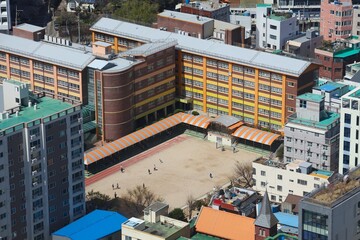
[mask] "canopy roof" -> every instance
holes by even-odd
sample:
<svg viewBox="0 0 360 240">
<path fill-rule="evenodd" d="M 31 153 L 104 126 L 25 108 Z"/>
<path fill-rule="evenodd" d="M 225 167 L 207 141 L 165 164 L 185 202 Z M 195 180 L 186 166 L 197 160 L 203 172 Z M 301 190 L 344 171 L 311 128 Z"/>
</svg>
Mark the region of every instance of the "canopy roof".
<svg viewBox="0 0 360 240">
<path fill-rule="evenodd" d="M 280 135 L 250 127 L 244 126 L 242 126 L 236 130 L 232 135 L 236 137 L 251 141 L 256 142 L 267 145 L 271 145 L 276 139 L 280 137 Z"/>
</svg>

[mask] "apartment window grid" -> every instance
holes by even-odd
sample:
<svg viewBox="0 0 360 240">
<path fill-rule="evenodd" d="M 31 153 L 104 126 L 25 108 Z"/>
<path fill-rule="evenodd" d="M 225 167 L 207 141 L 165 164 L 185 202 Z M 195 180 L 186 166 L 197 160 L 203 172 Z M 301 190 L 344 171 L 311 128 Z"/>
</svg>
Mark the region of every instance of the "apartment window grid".
<svg viewBox="0 0 360 240">
<path fill-rule="evenodd" d="M 266 78 L 270 78 L 270 73 L 265 71 L 260 70 L 259 72 L 259 76 L 262 77 Z"/>
<path fill-rule="evenodd" d="M 280 74 L 272 73 L 271 76 L 271 80 L 283 81 L 282 80 L 282 76 Z"/>
<path fill-rule="evenodd" d="M 232 68 L 233 71 L 236 72 L 243 72 L 243 67 L 238 65 L 236 65 L 234 64 Z"/>
<path fill-rule="evenodd" d="M 244 80 L 244 86 L 250 88 L 254 88 L 255 87 L 255 83 L 253 82 Z"/>
<path fill-rule="evenodd" d="M 232 102 L 232 105 L 233 107 L 242 109 L 244 106 L 244 105 L 236 102 Z"/>
<path fill-rule="evenodd" d="M 253 124 L 254 124 L 254 119 L 253 118 L 245 117 L 244 116 L 244 120 L 246 123 Z"/>
<path fill-rule="evenodd" d="M 270 89 L 270 86 L 263 84 L 259 84 L 259 89 L 265 91 L 270 91 L 271 87 Z"/>
<path fill-rule="evenodd" d="M 216 67 L 217 67 L 217 61 L 216 60 L 208 59 L 207 58 L 207 63 L 206 61 L 207 66 Z"/>
<path fill-rule="evenodd" d="M 0 59 L 6 59 L 6 53 L 2 52 L 0 52 Z"/>
<path fill-rule="evenodd" d="M 239 85 L 243 85 L 244 84 L 244 80 L 238 78 L 232 77 L 232 83 L 239 84 Z"/>
</svg>

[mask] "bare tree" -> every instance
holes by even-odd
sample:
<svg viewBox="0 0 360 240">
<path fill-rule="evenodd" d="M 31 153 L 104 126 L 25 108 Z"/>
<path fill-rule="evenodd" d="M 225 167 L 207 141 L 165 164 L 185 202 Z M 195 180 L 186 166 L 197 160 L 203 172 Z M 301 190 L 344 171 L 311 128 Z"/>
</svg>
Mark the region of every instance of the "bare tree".
<svg viewBox="0 0 360 240">
<path fill-rule="evenodd" d="M 123 195 L 122 198 L 127 206 L 134 209 L 138 214 L 142 213 L 143 209 L 148 206 L 157 201 L 163 202 L 162 201 L 164 200 L 162 198 L 158 196 L 145 186 L 137 185 L 132 189 L 128 189 L 126 194 Z"/>
<path fill-rule="evenodd" d="M 234 176 L 233 178 L 236 183 L 241 187 L 248 188 L 248 187 L 252 187 L 253 183 L 253 169 L 251 163 L 241 163 L 237 161 L 235 165 L 234 172 Z"/>
<path fill-rule="evenodd" d="M 186 202 L 186 203 L 188 207 L 188 211 L 189 219 L 193 218 L 192 217 L 192 213 L 194 209 L 195 211 L 195 200 L 193 196 L 192 195 L 188 195 Z"/>
</svg>

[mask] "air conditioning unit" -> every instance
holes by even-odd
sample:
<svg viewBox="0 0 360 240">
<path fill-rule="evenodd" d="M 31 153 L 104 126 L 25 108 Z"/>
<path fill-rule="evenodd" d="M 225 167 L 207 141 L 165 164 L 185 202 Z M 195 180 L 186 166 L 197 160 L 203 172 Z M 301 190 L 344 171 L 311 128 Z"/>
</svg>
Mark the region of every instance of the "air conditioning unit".
<svg viewBox="0 0 360 240">
<path fill-rule="evenodd" d="M 35 164 L 37 160 L 36 158 L 35 158 L 31 160 L 32 164 Z"/>
<path fill-rule="evenodd" d="M 83 120 L 83 118 L 78 118 L 78 122 L 81 123 Z"/>
<path fill-rule="evenodd" d="M 34 176 L 37 172 L 36 170 L 34 171 L 32 171 L 32 175 Z"/>
<path fill-rule="evenodd" d="M 32 140 L 34 140 L 36 137 L 36 135 L 31 135 L 30 138 Z"/>
<path fill-rule="evenodd" d="M 31 185 L 36 186 L 39 184 L 36 182 L 35 182 Z"/>
<path fill-rule="evenodd" d="M 79 129 L 79 131 L 80 136 L 83 132 L 82 128 L 80 131 Z"/>
<path fill-rule="evenodd" d="M 34 147 L 31 147 L 31 150 L 32 152 L 36 150 L 36 146 L 32 146 Z"/>
</svg>

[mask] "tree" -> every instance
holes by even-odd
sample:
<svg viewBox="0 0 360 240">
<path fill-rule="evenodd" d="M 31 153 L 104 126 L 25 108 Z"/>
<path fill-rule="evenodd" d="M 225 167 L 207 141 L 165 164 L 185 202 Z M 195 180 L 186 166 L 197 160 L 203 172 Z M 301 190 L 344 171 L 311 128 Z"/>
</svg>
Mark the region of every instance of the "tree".
<svg viewBox="0 0 360 240">
<path fill-rule="evenodd" d="M 91 190 L 91 191 L 87 193 L 86 198 L 86 204 L 87 212 L 91 211 L 95 209 L 102 209 L 106 210 L 110 208 L 111 206 L 111 199 L 109 195 L 103 194 L 98 191 Z"/>
<path fill-rule="evenodd" d="M 151 24 L 156 21 L 156 18 L 158 9 L 158 5 L 157 3 L 153 3 L 148 0 L 132 0 L 130 1 L 126 1 L 122 3 L 121 8 L 118 9 L 114 11 L 114 16 L 141 23 L 150 24 Z"/>
<path fill-rule="evenodd" d="M 282 162 L 284 155 L 284 146 L 282 143 L 277 150 L 276 153 L 276 157 L 280 159 Z"/>
<path fill-rule="evenodd" d="M 251 163 L 241 163 L 237 161 L 235 165 L 234 172 L 234 180 L 242 187 L 247 188 L 252 186 L 253 184 L 253 178 L 252 173 L 253 175 L 253 169 Z"/>
<path fill-rule="evenodd" d="M 173 209 L 171 212 L 170 212 L 168 216 L 171 218 L 176 219 L 182 221 L 187 221 L 184 213 L 182 209 L 178 208 Z"/>
<path fill-rule="evenodd" d="M 191 195 L 190 194 L 187 198 L 186 203 L 188 207 L 188 215 L 190 220 L 192 217 L 192 213 L 194 209 L 195 211 L 195 200 L 193 196 Z"/>
<path fill-rule="evenodd" d="M 162 201 L 164 200 L 162 198 L 158 196 L 145 186 L 137 185 L 132 189 L 128 189 L 126 193 L 121 197 L 127 206 L 134 209 L 138 214 L 142 213 L 143 209 L 148 206 L 157 201 L 163 202 Z"/>
</svg>

